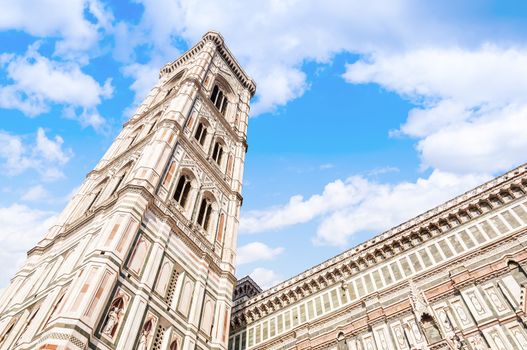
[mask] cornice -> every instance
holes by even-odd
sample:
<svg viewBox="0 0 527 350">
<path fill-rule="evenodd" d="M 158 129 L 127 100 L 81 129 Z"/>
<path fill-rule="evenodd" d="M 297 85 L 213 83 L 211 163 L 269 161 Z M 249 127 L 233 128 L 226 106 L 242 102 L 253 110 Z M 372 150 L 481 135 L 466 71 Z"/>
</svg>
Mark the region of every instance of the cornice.
<svg viewBox="0 0 527 350">
<path fill-rule="evenodd" d="M 201 50 L 207 42 L 211 42 L 215 45 L 217 50 L 243 86 L 249 90 L 252 96 L 254 96 L 256 89 L 256 83 L 246 74 L 225 44 L 224 39 L 218 32 L 210 31 L 203 36 L 201 40 L 177 59 L 167 64 L 161 68 L 159 77 L 161 77 L 172 72 L 189 60 Z"/>
<path fill-rule="evenodd" d="M 527 165 L 522 165 L 453 199 L 377 236 L 354 248 L 348 250 L 250 299 L 234 308 L 233 314 L 238 313 L 254 315 L 268 315 L 268 309 L 274 309 L 290 305 L 301 299 L 318 292 L 329 286 L 338 283 L 396 256 L 397 256 L 431 238 L 439 237 L 449 232 L 460 225 L 464 225 L 509 202 L 524 196 L 527 191 Z"/>
<path fill-rule="evenodd" d="M 301 333 L 307 335 L 312 340 L 331 333 L 338 333 L 335 329 L 346 330 L 345 335 L 347 337 L 367 332 L 377 324 L 383 324 L 395 319 L 400 319 L 412 314 L 412 308 L 410 304 L 401 308 L 395 308 L 391 306 L 401 303 L 401 299 L 390 305 L 380 305 L 374 308 L 384 310 L 372 320 L 368 318 L 372 310 L 366 310 L 359 298 L 357 301 L 333 312 L 327 314 L 317 319 L 301 324 L 282 334 L 258 344 L 258 349 L 271 349 L 275 346 L 284 342 L 293 335 Z M 444 292 L 427 298 L 430 305 L 452 296 L 461 289 L 467 288 L 471 285 L 480 285 L 488 281 L 504 275 L 509 271 L 504 263 L 504 266 L 494 270 L 489 274 L 478 275 L 460 283 L 456 283 L 450 288 Z M 504 262 L 511 258 L 522 264 L 523 260 L 517 260 L 517 256 L 522 250 L 518 250 L 511 254 L 501 254 L 503 251 L 496 251 L 497 247 L 515 241 L 520 249 L 522 247 L 516 238 L 525 234 L 525 229 L 503 241 L 497 241 L 488 245 L 479 251 L 475 251 L 470 254 L 470 259 L 479 259 L 481 255 L 492 254 L 495 258 L 484 266 L 495 266 L 495 262 Z M 409 279 L 401 281 L 398 285 L 377 294 L 379 300 L 391 294 L 398 288 L 408 293 L 409 288 Z M 332 344 L 336 337 L 328 342 L 322 342 L 312 349 L 324 349 Z M 353 326 L 347 327 L 338 325 L 344 321 L 346 325 L 351 318 Z M 367 318 L 368 322 L 361 324 L 357 321 L 362 318 Z M 481 266 L 469 271 L 471 274 L 482 268 Z M 427 281 L 420 279 L 419 285 L 425 285 Z M 386 314 L 385 310 L 397 310 L 393 313 Z M 439 286 L 435 285 L 434 287 L 423 289 L 425 293 L 429 290 Z M 441 283 L 453 283 L 451 278 Z M 330 329 L 319 334 L 319 329 Z M 434 270 L 445 268 L 441 266 Z M 237 329 L 233 332 L 238 332 L 242 329 Z M 516 315 L 511 315 L 507 317 L 516 317 Z"/>
</svg>

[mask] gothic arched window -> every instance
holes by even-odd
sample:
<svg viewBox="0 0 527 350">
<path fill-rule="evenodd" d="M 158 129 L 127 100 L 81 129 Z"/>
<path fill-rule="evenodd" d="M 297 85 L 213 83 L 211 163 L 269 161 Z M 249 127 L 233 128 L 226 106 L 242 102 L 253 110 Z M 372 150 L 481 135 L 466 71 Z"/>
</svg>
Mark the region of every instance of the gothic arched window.
<svg viewBox="0 0 527 350">
<path fill-rule="evenodd" d="M 169 349 L 172 350 L 178 350 L 178 345 L 176 340 L 172 342 Z"/>
<path fill-rule="evenodd" d="M 131 140 L 129 146 L 129 147 L 133 145 L 135 145 L 134 144 L 138 138 L 143 128 L 142 124 L 141 126 L 136 129 L 132 135 Z"/>
<path fill-rule="evenodd" d="M 176 187 L 173 198 L 183 207 L 185 207 L 188 197 L 191 186 L 191 182 L 190 178 L 186 175 L 181 175 Z"/>
<path fill-rule="evenodd" d="M 200 122 L 197 128 L 194 136 L 197 141 L 203 146 L 204 145 L 207 134 L 207 128 L 204 124 Z"/>
<path fill-rule="evenodd" d="M 197 219 L 197 223 L 206 231 L 207 231 L 210 223 L 210 219 L 212 210 L 212 201 L 211 201 L 207 198 L 203 198 L 200 205 Z"/>
<path fill-rule="evenodd" d="M 211 94 L 210 99 L 219 111 L 224 115 L 225 115 L 226 108 L 228 103 L 228 101 L 224 93 L 219 87 L 218 85 L 215 85 L 213 89 Z"/>
<path fill-rule="evenodd" d="M 213 160 L 219 165 L 221 165 L 221 162 L 223 154 L 223 149 L 222 144 L 218 141 L 217 141 L 214 146 L 212 156 Z"/>
</svg>

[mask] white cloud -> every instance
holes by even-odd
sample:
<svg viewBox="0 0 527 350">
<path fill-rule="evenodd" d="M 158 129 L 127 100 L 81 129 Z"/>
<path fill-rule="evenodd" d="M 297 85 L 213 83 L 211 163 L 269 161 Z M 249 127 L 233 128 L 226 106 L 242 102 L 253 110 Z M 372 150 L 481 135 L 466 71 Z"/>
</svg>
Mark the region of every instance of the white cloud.
<svg viewBox="0 0 527 350">
<path fill-rule="evenodd" d="M 41 239 L 45 236 L 47 229 L 51 226 L 55 219 L 55 213 L 51 212 L 33 209 L 24 205 L 14 203 L 7 207 L 0 207 L 0 227 L 3 227 L 0 231 L 0 244 L 2 248 L 0 251 L 0 263 L 3 267 L 0 272 L 0 287 L 6 286 L 9 280 L 25 260 L 27 251 L 31 248 Z"/>
<path fill-rule="evenodd" d="M 313 243 L 318 244 L 345 246 L 348 242 L 349 237 L 360 232 L 379 233 L 402 222 L 471 188 L 476 186 L 489 178 L 488 176 L 465 175 L 461 176 L 436 170 L 427 178 L 420 178 L 413 182 L 404 182 L 392 184 L 374 182 L 362 176 L 356 176 L 350 177 L 343 181 L 337 180 L 325 186 L 323 193 L 315 195 L 305 200 L 299 196 L 293 196 L 288 204 L 259 211 L 250 211 L 242 216 L 240 228 L 242 232 L 256 233 L 274 229 L 280 229 L 291 225 L 308 222 L 316 218 L 321 220 Z"/>
<path fill-rule="evenodd" d="M 319 216 L 340 208 L 350 205 L 357 201 L 356 193 L 359 190 L 358 186 L 349 186 L 350 179 L 345 181 L 337 180 L 326 185 L 322 194 L 314 195 L 305 200 L 301 195 L 292 196 L 287 204 L 266 210 L 252 210 L 243 214 L 240 224 L 240 231 L 246 233 L 256 233 L 301 223 L 307 222 Z M 367 185 L 366 180 L 363 184 Z"/>
<path fill-rule="evenodd" d="M 331 0 L 323 2 L 312 0 L 301 1 L 289 0 L 255 2 L 230 0 L 223 1 L 167 0 L 141 0 L 144 7 L 143 17 L 137 26 L 118 25 L 118 49 L 120 57 L 131 56 L 126 46 L 150 47 L 150 57 L 168 61 L 175 58 L 177 53 L 173 49 L 179 37 L 193 44 L 206 32 L 212 29 L 221 32 L 226 39 L 228 45 L 242 65 L 257 82 L 257 97 L 252 106 L 253 115 L 273 110 L 302 95 L 309 86 L 302 66 L 307 61 L 328 62 L 338 52 L 369 53 L 380 47 L 402 47 L 420 42 L 438 42 L 440 36 L 451 38 L 449 30 L 437 30 L 437 22 L 429 19 L 436 13 L 423 14 L 423 7 L 413 0 L 403 0 L 385 1 Z"/>
<path fill-rule="evenodd" d="M 72 150 L 63 148 L 63 139 L 58 135 L 53 139 L 49 139 L 46 135 L 44 129 L 39 128 L 34 142 L 25 142 L 22 136 L 10 134 L 0 130 L 0 168 L 5 173 L 11 176 L 19 174 L 30 169 L 37 171 L 42 176 L 44 180 L 53 180 L 64 176 L 60 168 L 67 163 L 73 155 Z"/>
<path fill-rule="evenodd" d="M 41 185 L 36 185 L 31 187 L 22 195 L 21 199 L 24 201 L 29 202 L 40 201 L 45 199 L 49 197 L 49 194 L 47 190 Z"/>
<path fill-rule="evenodd" d="M 36 142 L 37 149 L 44 159 L 48 161 L 55 162 L 59 164 L 64 164 L 68 162 L 70 158 L 70 155 L 65 153 L 62 147 L 64 141 L 62 137 L 58 135 L 55 136 L 54 140 L 47 138 L 44 129 L 40 128 L 37 131 L 37 144 Z"/>
<path fill-rule="evenodd" d="M 367 58 L 348 65 L 344 76 L 347 81 L 353 83 L 376 83 L 399 94 L 419 100 L 425 98 L 430 104 L 436 99 L 452 100 L 469 106 L 482 105 L 489 103 L 507 104 L 512 102 L 521 101 L 525 102 L 527 98 L 523 92 L 527 87 L 527 67 L 524 63 L 527 58 L 527 49 L 514 47 L 504 48 L 488 44 L 474 50 L 458 48 L 428 48 L 409 50 L 402 53 L 384 52 L 379 52 Z"/>
<path fill-rule="evenodd" d="M 237 264 L 238 266 L 258 261 L 265 260 L 271 260 L 282 253 L 283 253 L 284 249 L 283 247 L 272 248 L 265 244 L 261 242 L 252 242 L 238 248 L 237 253 Z"/>
<path fill-rule="evenodd" d="M 348 185 L 356 187 L 358 195 L 356 204 L 338 209 L 330 215 L 324 218 L 318 228 L 314 243 L 344 246 L 352 235 L 363 232 L 378 234 L 411 218 L 488 180 L 490 176 L 478 175 L 465 175 L 461 176 L 436 170 L 427 178 L 420 178 L 413 182 L 402 182 L 394 185 L 370 182 L 361 178 L 352 178 Z"/>
<path fill-rule="evenodd" d="M 7 77 L 13 82 L 11 84 L 0 86 L 0 107 L 20 110 L 28 116 L 34 116 L 49 111 L 52 104 L 58 104 L 80 108 L 82 112 L 77 117 L 83 122 L 96 128 L 103 123 L 95 108 L 101 103 L 102 99 L 111 97 L 113 93 L 111 79 L 106 80 L 104 84 L 99 84 L 93 77 L 82 72 L 78 63 L 53 61 L 41 55 L 38 51 L 38 44 L 31 46 L 25 54 L 20 56 L 11 55 L 2 60 L 6 68 Z M 96 115 L 99 117 L 94 119 L 92 115 Z"/>
<path fill-rule="evenodd" d="M 525 150 L 527 142 L 521 131 L 527 126 L 527 65 L 527 48 L 515 47 L 502 48 L 492 45 L 484 45 L 478 49 L 443 48 L 422 48 L 398 54 L 382 52 L 348 65 L 344 77 L 351 84 L 376 83 L 411 100 L 419 106 L 410 111 L 407 121 L 391 135 L 407 135 L 418 139 L 417 149 L 420 154 L 423 169 L 428 167 L 456 173 L 493 173 L 504 171 L 525 161 Z"/>
<path fill-rule="evenodd" d="M 266 268 L 258 267 L 253 270 L 249 275 L 262 289 L 267 289 L 278 284 L 283 280 L 282 276 L 281 276 L 274 271 Z"/>
<path fill-rule="evenodd" d="M 148 64 L 142 64 L 134 63 L 128 65 L 123 68 L 123 74 L 128 77 L 132 78 L 135 81 L 131 84 L 130 88 L 135 94 L 134 105 L 138 105 L 141 101 L 149 92 L 156 83 L 158 79 L 159 73 L 159 68 L 163 65 L 161 64 L 157 65 L 152 63 Z"/>
<path fill-rule="evenodd" d="M 63 54 L 93 48 L 100 36 L 100 31 L 110 29 L 113 17 L 98 0 L 71 0 L 67 1 L 53 0 L 43 0 L 37 1 L 23 0 L 3 1 L 0 16 L 0 30 L 17 30 L 24 31 L 31 35 L 39 37 L 57 37 L 61 39 L 57 44 L 56 51 Z"/>
</svg>

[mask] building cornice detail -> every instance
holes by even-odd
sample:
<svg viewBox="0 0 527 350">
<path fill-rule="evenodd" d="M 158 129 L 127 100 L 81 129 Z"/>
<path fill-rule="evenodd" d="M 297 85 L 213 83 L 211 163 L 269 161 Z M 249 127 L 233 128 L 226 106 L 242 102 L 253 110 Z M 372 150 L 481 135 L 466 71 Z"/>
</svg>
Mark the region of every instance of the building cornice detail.
<svg viewBox="0 0 527 350">
<path fill-rule="evenodd" d="M 527 191 L 527 165 L 523 165 L 506 173 L 422 214 L 369 240 L 362 244 L 346 251 L 250 299 L 234 308 L 233 313 L 254 321 L 276 310 L 322 290 L 329 286 L 346 280 L 357 273 L 362 272 L 410 249 L 429 239 L 442 236 L 458 226 L 463 225 L 519 197 L 524 196 Z"/>
<path fill-rule="evenodd" d="M 188 61 L 194 56 L 209 42 L 213 43 L 216 47 L 221 56 L 243 86 L 249 90 L 252 97 L 255 93 L 256 89 L 256 85 L 253 79 L 250 78 L 241 67 L 230 51 L 225 45 L 223 37 L 218 32 L 208 31 L 199 42 L 177 59 L 167 64 L 161 68 L 159 77 L 162 77 L 173 72 L 179 67 Z"/>
<path fill-rule="evenodd" d="M 393 294 L 393 290 L 399 290 L 406 294 L 410 291 L 412 282 L 416 282 L 417 286 L 425 286 L 434 276 L 428 276 L 428 278 L 412 278 L 402 281 L 395 289 L 391 288 L 377 294 L 377 298 L 381 304 L 374 308 L 383 310 L 381 314 L 370 320 L 369 315 L 374 314 L 373 310 L 368 310 L 359 299 L 355 302 L 333 312 L 300 325 L 278 336 L 257 344 L 259 349 L 271 349 L 278 344 L 284 343 L 293 335 L 302 334 L 311 339 L 315 337 L 322 337 L 327 334 L 336 333 L 335 329 L 343 331 L 346 327 L 349 331 L 344 333 L 346 337 L 359 335 L 380 324 L 386 324 L 392 320 L 401 319 L 413 314 L 412 307 L 408 299 L 397 297 L 397 302 L 392 305 L 383 305 L 382 299 L 389 294 Z M 503 275 L 507 272 L 506 264 L 501 264 L 500 268 L 496 268 L 489 274 L 474 274 L 479 268 L 467 270 L 469 277 L 458 282 L 455 276 L 451 276 L 445 281 L 440 284 L 449 283 L 454 286 L 432 297 L 427 296 L 427 303 L 431 305 L 445 298 L 450 297 L 471 285 L 479 285 Z M 489 265 L 496 266 L 497 262 L 504 262 L 511 259 L 521 263 L 517 258 L 518 252 L 502 254 L 504 252 L 510 252 L 511 243 L 517 247 L 522 247 L 518 237 L 526 235 L 524 229 L 512 236 L 507 238 L 505 242 L 497 241 L 487 246 L 480 251 L 473 251 L 466 260 L 480 259 L 482 255 L 486 257 L 495 256 Z M 322 342 L 312 349 L 324 349 L 332 344 L 331 342 L 336 338 L 332 337 L 329 342 Z M 339 325 L 348 322 L 352 320 L 359 326 L 347 327 Z M 408 304 L 404 307 L 392 308 L 394 304 Z M 385 314 L 386 309 L 397 310 L 395 313 Z M 368 322 L 362 323 L 356 321 L 362 318 L 368 318 Z M 508 246 L 497 251 L 496 248 L 504 245 Z M 460 265 L 459 261 L 450 263 L 450 265 Z M 421 288 L 426 295 L 429 288 Z M 510 317 L 516 317 L 516 315 L 511 315 Z"/>
</svg>

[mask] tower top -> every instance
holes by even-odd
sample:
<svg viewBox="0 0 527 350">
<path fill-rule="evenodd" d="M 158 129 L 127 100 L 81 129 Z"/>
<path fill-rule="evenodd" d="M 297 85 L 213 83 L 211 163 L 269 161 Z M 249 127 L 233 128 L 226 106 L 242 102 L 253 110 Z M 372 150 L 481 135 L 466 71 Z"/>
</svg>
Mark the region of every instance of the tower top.
<svg viewBox="0 0 527 350">
<path fill-rule="evenodd" d="M 193 57 L 196 53 L 200 51 L 207 42 L 212 42 L 216 47 L 222 57 L 235 74 L 236 77 L 243 86 L 249 90 L 252 97 L 256 90 L 256 84 L 253 79 L 249 77 L 245 71 L 241 67 L 225 44 L 223 36 L 219 32 L 213 31 L 209 31 L 204 34 L 201 40 L 175 60 L 162 67 L 160 71 L 160 78 L 174 71 L 178 67 Z"/>
</svg>

